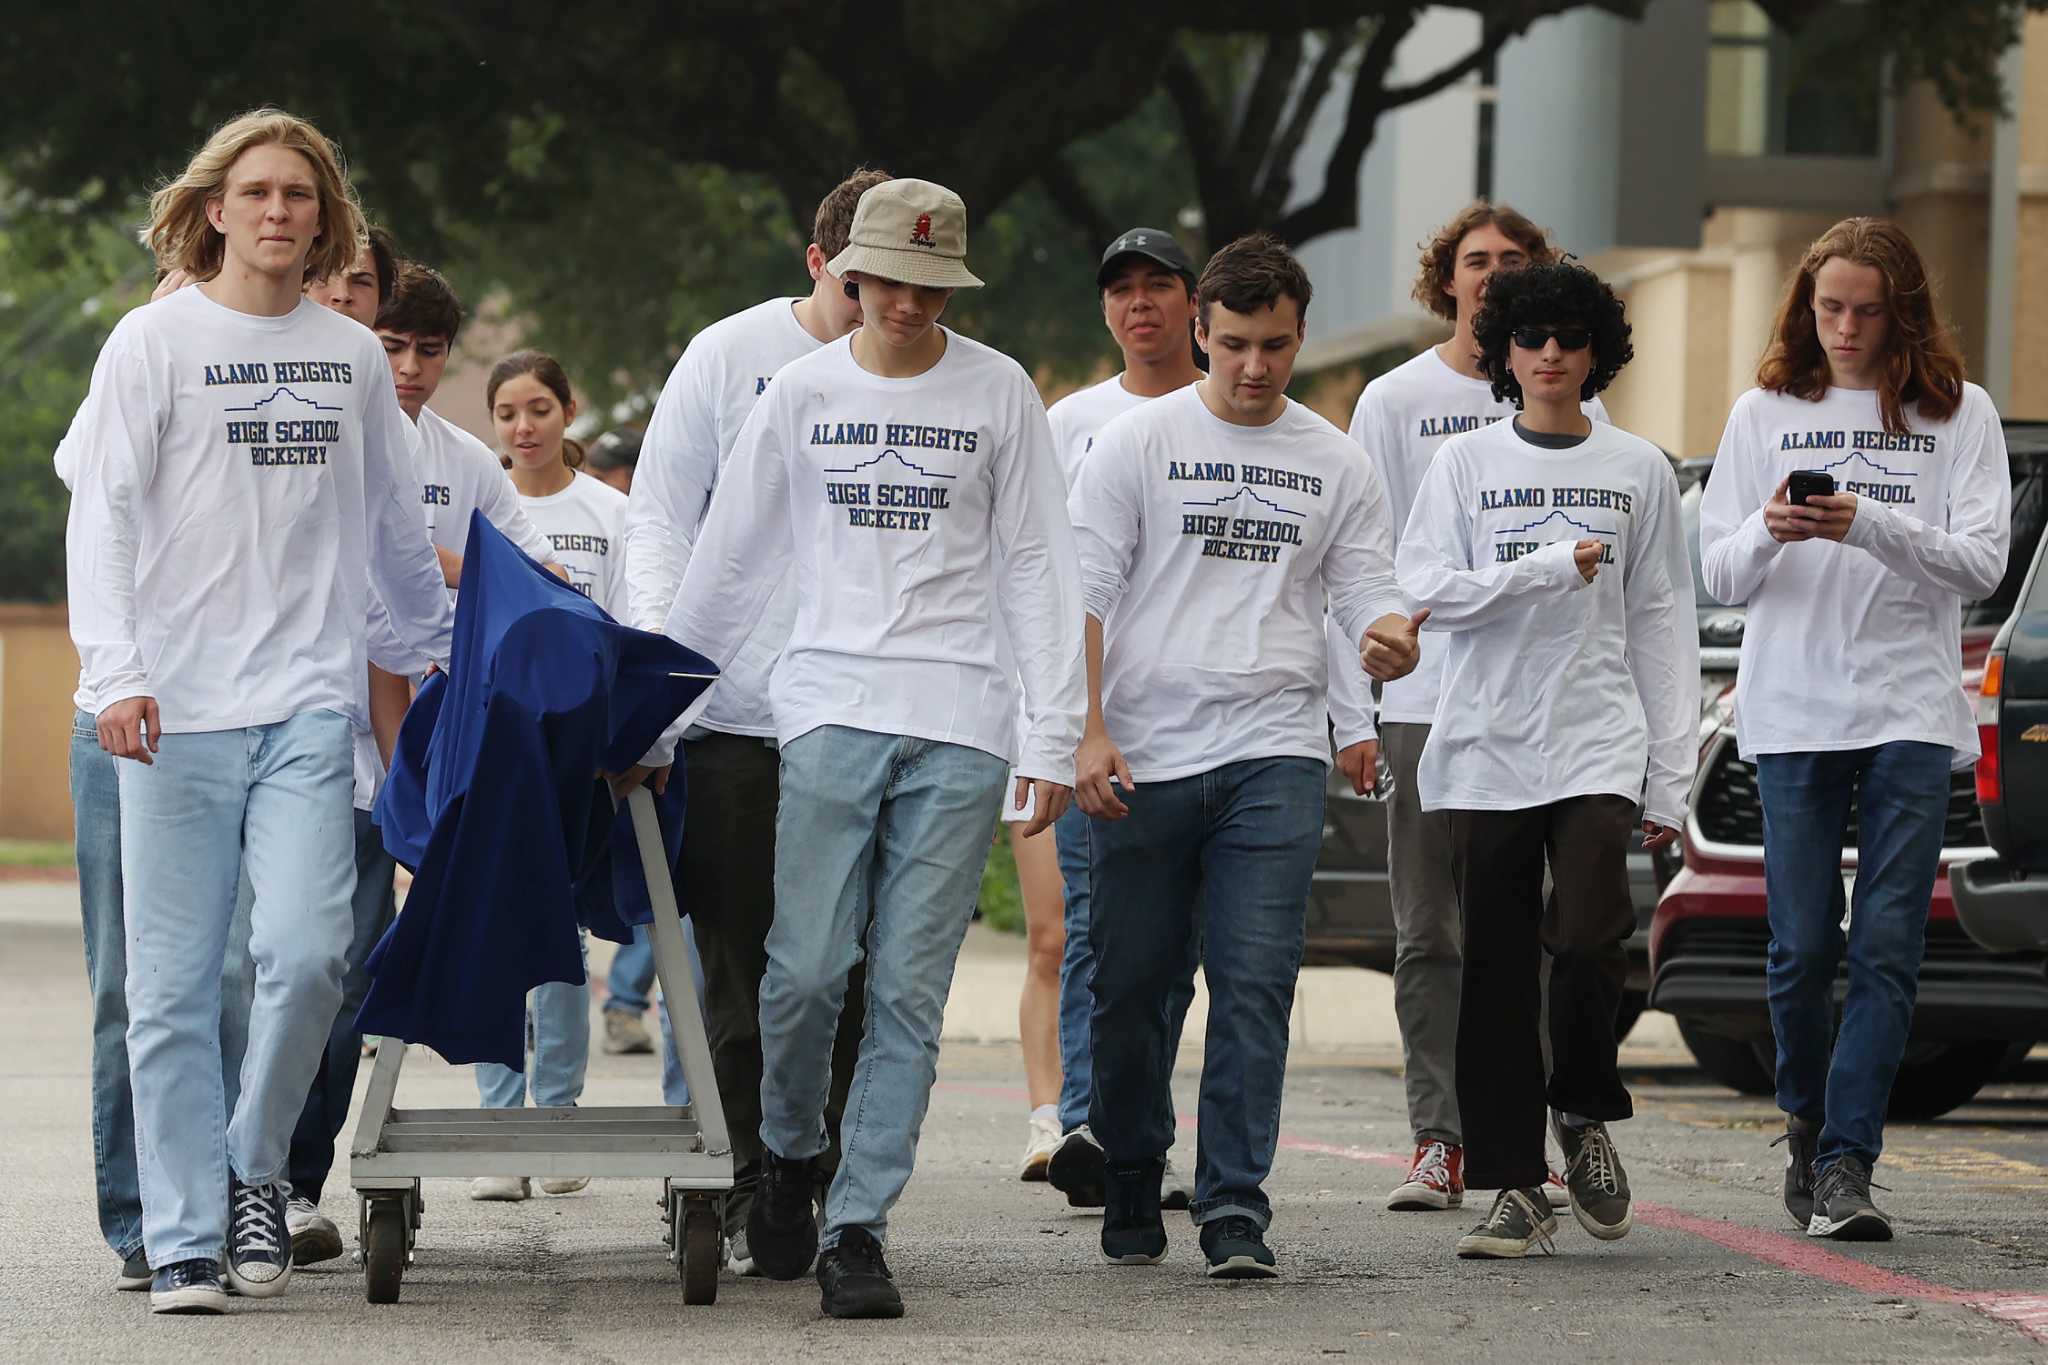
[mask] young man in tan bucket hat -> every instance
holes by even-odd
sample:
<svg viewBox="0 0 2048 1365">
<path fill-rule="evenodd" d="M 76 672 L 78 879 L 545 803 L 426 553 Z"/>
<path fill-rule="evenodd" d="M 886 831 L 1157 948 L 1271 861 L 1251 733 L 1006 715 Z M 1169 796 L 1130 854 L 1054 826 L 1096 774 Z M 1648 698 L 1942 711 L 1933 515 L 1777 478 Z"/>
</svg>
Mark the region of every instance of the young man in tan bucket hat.
<svg viewBox="0 0 2048 1365">
<path fill-rule="evenodd" d="M 922 180 L 892 179 L 862 194 L 845 249 L 827 265 L 858 297 L 864 321 L 852 334 L 790 361 L 774 375 L 739 435 L 667 620 L 666 632 L 727 666 L 788 574 L 797 610 L 769 692 L 781 755 L 773 918 L 761 991 L 763 1164 L 747 1233 L 756 1266 L 770 1278 L 796 1279 L 817 1255 L 824 1312 L 836 1317 L 898 1317 L 904 1307 L 881 1254 L 888 1212 L 909 1179 L 934 1076 L 943 1008 L 1012 764 L 1020 774 L 1009 799 L 1034 808 L 1024 833 L 1039 837 L 1068 806 L 1084 710 L 1079 569 L 1049 427 L 1033 382 L 1013 360 L 938 325 L 954 289 L 982 284 L 967 268 L 965 210 L 957 194 Z M 831 1048 L 851 966 L 866 959 L 869 1021 L 839 1133 L 841 1157 L 818 1225 L 811 1206 L 812 1162 L 824 1149 Z M 1022 676 L 1026 738 L 1018 755 L 1012 669 Z M 1014 645 L 1014 666 L 998 655 L 1002 634 Z"/>
</svg>

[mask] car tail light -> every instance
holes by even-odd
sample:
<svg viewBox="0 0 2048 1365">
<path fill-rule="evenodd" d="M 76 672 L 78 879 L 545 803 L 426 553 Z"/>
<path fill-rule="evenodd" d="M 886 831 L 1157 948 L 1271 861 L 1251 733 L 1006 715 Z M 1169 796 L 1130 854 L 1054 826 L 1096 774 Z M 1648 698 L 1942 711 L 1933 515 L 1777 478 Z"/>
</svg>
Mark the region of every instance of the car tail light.
<svg viewBox="0 0 2048 1365">
<path fill-rule="evenodd" d="M 1980 803 L 1998 803 L 2002 801 L 2002 778 L 1998 749 L 2004 652 L 1994 651 L 1987 657 L 1981 688 L 1975 706 L 1975 717 L 1980 747 L 1980 756 L 1975 769 L 1976 792 Z"/>
</svg>

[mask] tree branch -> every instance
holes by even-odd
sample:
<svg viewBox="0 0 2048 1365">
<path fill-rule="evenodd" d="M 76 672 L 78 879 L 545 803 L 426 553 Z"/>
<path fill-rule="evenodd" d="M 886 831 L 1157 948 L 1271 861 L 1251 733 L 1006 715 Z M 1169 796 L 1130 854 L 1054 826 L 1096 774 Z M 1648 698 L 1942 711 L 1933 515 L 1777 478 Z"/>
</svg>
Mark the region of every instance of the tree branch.
<svg viewBox="0 0 2048 1365">
<path fill-rule="evenodd" d="M 1161 74 L 1161 85 L 1175 106 L 1183 126 L 1186 147 L 1193 166 L 1199 199 L 1214 218 L 1218 208 L 1232 204 L 1237 192 L 1231 184 L 1222 158 L 1223 140 L 1222 119 L 1204 80 L 1182 45 L 1174 43 Z"/>
<path fill-rule="evenodd" d="M 1066 219 L 1082 231 L 1091 243 L 1109 243 L 1119 230 L 1089 191 L 1067 155 L 1062 153 L 1048 160 L 1039 173 L 1039 181 L 1054 205 Z"/>
<path fill-rule="evenodd" d="M 1245 95 L 1242 113 L 1227 155 L 1227 165 L 1234 182 L 1249 186 L 1255 181 L 1268 156 L 1269 145 L 1284 112 L 1302 60 L 1303 35 L 1298 31 L 1268 36 L 1255 76 Z"/>
<path fill-rule="evenodd" d="M 1327 29 L 1322 35 L 1323 44 L 1296 100 L 1290 118 L 1273 143 L 1255 192 L 1255 199 L 1277 216 L 1293 192 L 1294 164 L 1313 119 L 1322 104 L 1346 55 L 1359 44 L 1361 33 Z"/>
</svg>

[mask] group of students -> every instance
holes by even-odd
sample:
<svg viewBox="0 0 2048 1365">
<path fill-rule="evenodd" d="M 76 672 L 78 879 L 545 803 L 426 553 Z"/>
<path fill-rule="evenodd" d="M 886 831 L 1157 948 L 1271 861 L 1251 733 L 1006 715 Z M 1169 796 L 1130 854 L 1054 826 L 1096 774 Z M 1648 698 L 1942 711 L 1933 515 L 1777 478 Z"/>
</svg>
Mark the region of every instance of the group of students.
<svg viewBox="0 0 2048 1365">
<path fill-rule="evenodd" d="M 1168 1203 L 1187 1205 L 1212 1277 L 1277 1274 L 1266 1236 L 1291 1009 L 1331 757 L 1360 794 L 1391 774 L 1400 1012 L 1417 1157 L 1394 1207 L 1456 1207 L 1467 1184 L 1501 1192 L 1458 1254 L 1519 1257 L 1554 1233 L 1545 1127 L 1563 1150 L 1562 1200 L 1596 1238 L 1630 1231 L 1630 1188 L 1607 1126 L 1632 1112 L 1615 1063 L 1631 836 L 1668 844 L 1683 822 L 1699 721 L 1691 578 L 1674 476 L 1661 451 L 1605 422 L 1596 398 L 1632 355 L 1621 302 L 1510 209 L 1475 204 L 1426 248 L 1417 297 L 1455 324 L 1453 339 L 1368 386 L 1350 438 L 1284 394 L 1306 332 L 1310 279 L 1280 241 L 1257 233 L 1221 247 L 1199 271 L 1168 233 L 1135 228 L 1108 246 L 1095 282 L 1126 370 L 1048 411 L 1015 361 L 940 324 L 954 290 L 970 287 L 965 204 L 944 186 L 862 170 L 825 196 L 805 256 L 811 290 L 749 308 L 694 336 L 659 395 L 626 500 L 570 469 L 568 380 L 537 352 L 500 362 L 488 398 L 520 505 L 486 516 L 629 625 L 671 635 L 721 668 L 706 709 L 612 781 L 619 792 L 688 764 L 682 864 L 737 1173 L 725 1230 L 735 1272 L 818 1280 L 829 1316 L 898 1317 L 905 1307 L 882 1250 L 934 1085 L 942 1012 L 997 820 L 1007 812 L 1024 857 L 1037 997 L 1024 1008 L 1034 1131 L 1024 1170 L 1103 1210 L 1101 1254 L 1120 1265 L 1162 1260 Z M 368 237 L 332 146 L 304 121 L 266 110 L 225 124 L 151 207 L 158 262 L 200 280 L 128 315 L 110 338 L 67 446 L 73 629 L 84 661 L 74 760 L 93 979 L 97 1098 L 126 1039 L 141 1206 L 103 1229 L 160 1311 L 219 1311 L 224 1290 L 281 1292 L 319 1182 L 301 1185 L 297 1138 L 338 1133 L 354 1071 L 349 995 L 390 909 L 374 826 L 339 818 L 363 735 L 375 777 L 403 680 L 447 661 L 461 479 L 419 479 L 462 445 L 424 404 L 455 333 L 427 270 L 404 265 L 370 332 L 304 300 L 304 280 L 349 282 Z M 1899 745 L 1974 754 L 1952 657 L 1923 639 L 1910 684 L 1870 698 L 1864 625 L 1933 637 L 2003 550 L 1996 415 L 1962 376 L 1901 233 L 1852 219 L 1801 264 L 1762 378 L 1731 419 L 1705 532 L 1710 587 L 1752 607 L 1739 723 L 1762 766 L 1778 941 L 1841 910 L 1808 866 L 1834 853 L 1852 782 L 1908 766 Z M 1919 846 L 1865 861 L 1851 943 L 1851 1006 L 1830 1079 L 1819 954 L 1772 953 L 1782 1093 L 1815 1232 L 1863 1228 L 1902 983 L 1871 946 L 1906 939 Z M 1785 500 L 1783 478 L 1837 424 L 1926 472 L 1913 494 Z M 1192 1182 L 1169 1177 L 1172 1064 L 1198 963 L 1210 994 Z M 254 977 L 237 1098 L 224 1094 L 222 956 Z M 1832 687 L 1854 700 L 1816 728 L 1808 699 Z M 95 1106 L 103 1164 L 120 1103 Z M 1842 670 L 1813 678 L 1802 659 L 1833 648 Z M 229 951 L 245 873 L 247 948 Z M 1910 702 L 1922 733 L 1882 719 Z M 517 1072 L 485 1081 L 516 1103 Z"/>
</svg>

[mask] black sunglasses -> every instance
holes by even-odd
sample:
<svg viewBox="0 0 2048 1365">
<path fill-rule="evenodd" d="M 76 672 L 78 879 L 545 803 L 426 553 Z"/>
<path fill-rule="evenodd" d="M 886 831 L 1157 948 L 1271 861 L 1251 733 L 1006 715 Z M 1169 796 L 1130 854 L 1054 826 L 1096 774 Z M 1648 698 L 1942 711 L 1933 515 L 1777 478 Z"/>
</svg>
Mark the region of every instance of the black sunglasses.
<svg viewBox="0 0 2048 1365">
<path fill-rule="evenodd" d="M 1574 351 L 1584 349 L 1590 344 L 1591 336 L 1587 328 L 1549 328 L 1526 326 L 1514 329 L 1511 335 L 1514 345 L 1522 349 L 1541 350 L 1553 337 L 1563 351 Z"/>
</svg>

